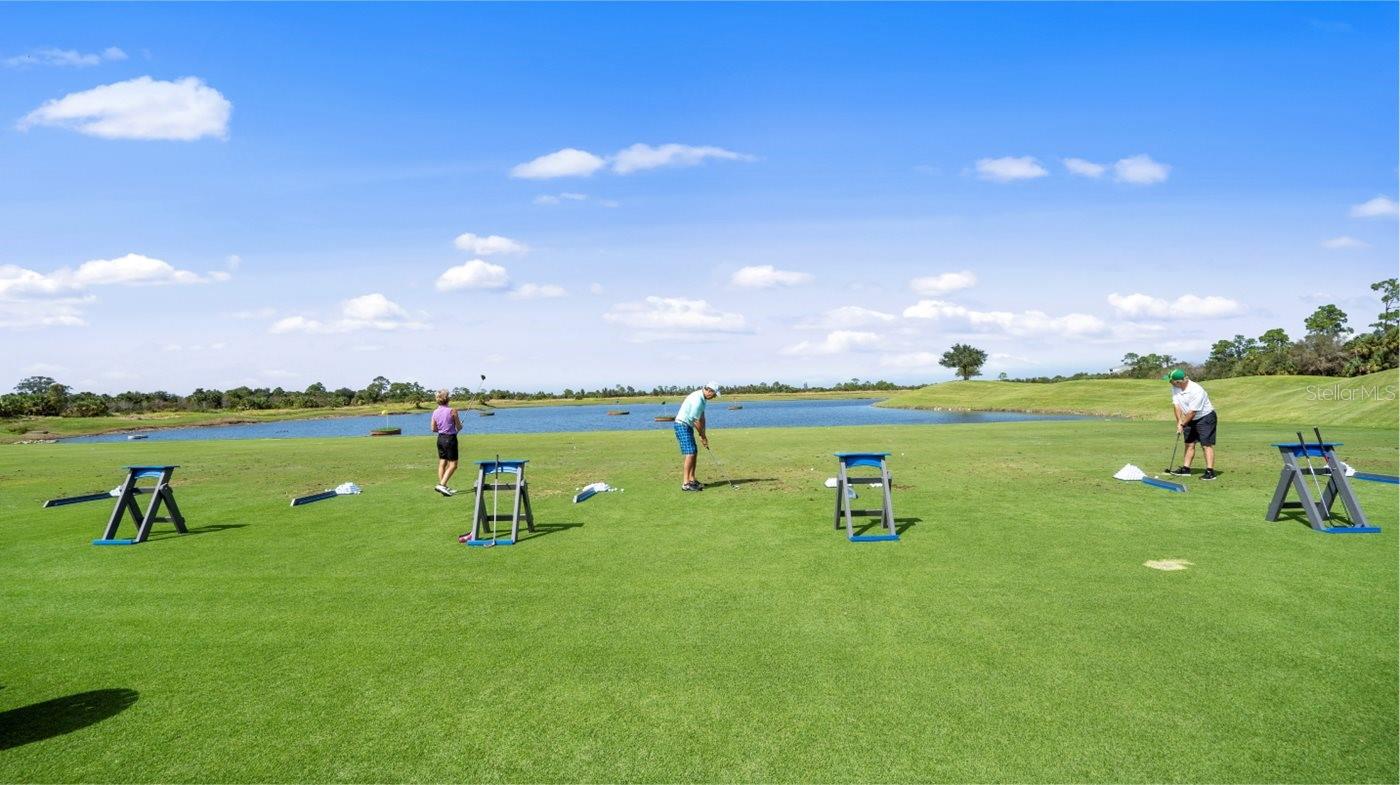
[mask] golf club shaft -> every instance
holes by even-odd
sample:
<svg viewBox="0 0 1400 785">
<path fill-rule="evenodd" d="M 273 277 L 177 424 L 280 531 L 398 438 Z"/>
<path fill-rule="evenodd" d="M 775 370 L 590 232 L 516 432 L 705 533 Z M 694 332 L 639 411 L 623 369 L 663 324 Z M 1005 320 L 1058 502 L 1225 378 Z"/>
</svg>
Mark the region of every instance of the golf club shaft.
<svg viewBox="0 0 1400 785">
<path fill-rule="evenodd" d="M 732 479 L 729 475 L 726 468 L 723 463 L 707 444 L 706 447 L 707 453 L 709 453 L 719 469 L 722 476 L 731 488 L 736 487 Z"/>
<path fill-rule="evenodd" d="M 1331 468 L 1331 464 L 1327 462 L 1326 457 L 1327 453 L 1323 446 L 1323 440 L 1319 429 L 1315 426 L 1313 429 L 1317 440 L 1319 451 L 1322 455 L 1323 461 L 1327 467 L 1329 480 L 1326 488 L 1333 488 L 1333 480 Z M 1325 502 L 1325 497 L 1323 501 Z"/>
<path fill-rule="evenodd" d="M 1296 432 L 1303 452 L 1303 456 L 1308 468 L 1308 472 L 1311 476 L 1315 491 L 1318 497 L 1316 503 L 1324 518 L 1330 518 L 1330 514 L 1323 503 L 1322 492 L 1316 476 L 1315 471 L 1309 453 L 1309 449 L 1301 432 Z"/>
<path fill-rule="evenodd" d="M 1183 435 L 1181 430 L 1178 430 L 1174 442 L 1172 456 L 1166 470 L 1168 473 L 1172 472 L 1176 469 L 1175 462 L 1175 457 Z"/>
</svg>

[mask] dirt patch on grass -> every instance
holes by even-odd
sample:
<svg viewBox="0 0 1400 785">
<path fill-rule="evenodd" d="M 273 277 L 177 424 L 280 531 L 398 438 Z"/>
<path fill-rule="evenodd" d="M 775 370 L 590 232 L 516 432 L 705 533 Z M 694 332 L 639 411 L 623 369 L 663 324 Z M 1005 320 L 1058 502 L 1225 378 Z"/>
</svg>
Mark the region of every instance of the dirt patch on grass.
<svg viewBox="0 0 1400 785">
<path fill-rule="evenodd" d="M 1153 569 L 1163 571 L 1178 571 L 1187 569 L 1194 564 L 1186 560 L 1176 559 L 1170 559 L 1168 560 L 1150 560 L 1143 563 L 1143 566 Z"/>
</svg>

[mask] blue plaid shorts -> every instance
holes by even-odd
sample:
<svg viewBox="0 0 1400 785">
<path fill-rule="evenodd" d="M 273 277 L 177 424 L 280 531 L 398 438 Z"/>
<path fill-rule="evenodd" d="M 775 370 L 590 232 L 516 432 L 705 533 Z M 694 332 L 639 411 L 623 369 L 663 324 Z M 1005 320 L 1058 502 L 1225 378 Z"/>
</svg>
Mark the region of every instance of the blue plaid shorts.
<svg viewBox="0 0 1400 785">
<path fill-rule="evenodd" d="M 674 425 L 675 434 L 680 446 L 680 451 L 682 455 L 694 455 L 698 452 L 694 436 L 693 427 L 687 423 L 677 422 Z"/>
</svg>

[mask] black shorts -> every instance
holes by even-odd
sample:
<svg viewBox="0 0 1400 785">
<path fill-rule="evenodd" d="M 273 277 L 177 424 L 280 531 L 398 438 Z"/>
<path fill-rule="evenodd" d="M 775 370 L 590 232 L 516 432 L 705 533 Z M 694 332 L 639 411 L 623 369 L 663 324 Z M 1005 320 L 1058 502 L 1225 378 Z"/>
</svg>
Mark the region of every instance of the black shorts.
<svg viewBox="0 0 1400 785">
<path fill-rule="evenodd" d="M 437 438 L 437 448 L 439 460 L 457 461 L 459 456 L 458 439 L 456 434 L 439 434 Z"/>
<path fill-rule="evenodd" d="M 1183 429 L 1183 441 L 1188 444 L 1199 443 L 1203 446 L 1214 446 L 1216 442 L 1216 433 L 1217 419 L 1216 412 L 1212 412 L 1201 419 L 1194 419 L 1186 423 Z"/>
</svg>

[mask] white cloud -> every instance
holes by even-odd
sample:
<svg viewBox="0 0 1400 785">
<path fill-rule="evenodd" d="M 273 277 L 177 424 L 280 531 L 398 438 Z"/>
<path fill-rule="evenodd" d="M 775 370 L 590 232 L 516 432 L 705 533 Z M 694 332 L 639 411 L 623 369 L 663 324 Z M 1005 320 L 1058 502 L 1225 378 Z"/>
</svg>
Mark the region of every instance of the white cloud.
<svg viewBox="0 0 1400 785">
<path fill-rule="evenodd" d="M 294 316 L 282 318 L 269 327 L 269 332 L 276 334 L 295 332 L 328 332 L 326 325 L 321 322 L 301 316 Z"/>
<path fill-rule="evenodd" d="M 1344 235 L 1322 241 L 1321 246 L 1328 249 L 1359 249 L 1371 247 L 1370 244 L 1355 238 Z"/>
<path fill-rule="evenodd" d="M 1157 162 L 1147 155 L 1141 154 L 1132 157 L 1121 159 L 1114 164 L 1115 179 L 1120 182 L 1142 185 L 1159 183 L 1167 180 L 1171 166 Z"/>
<path fill-rule="evenodd" d="M 810 274 L 801 272 L 778 270 L 773 265 L 746 266 L 734 272 L 731 278 L 731 284 L 737 287 L 746 288 L 768 288 L 799 285 L 811 282 L 814 278 Z"/>
<path fill-rule="evenodd" d="M 877 324 L 888 324 L 898 319 L 895 315 L 857 306 L 842 306 L 825 312 L 819 317 L 799 323 L 797 327 L 805 329 L 839 329 Z"/>
<path fill-rule="evenodd" d="M 479 259 L 473 259 L 463 264 L 449 268 L 440 275 L 435 284 L 438 291 L 450 291 L 462 289 L 501 289 L 509 286 L 509 275 L 504 267 L 488 263 Z"/>
<path fill-rule="evenodd" d="M 1107 169 L 1106 165 L 1093 162 L 1080 158 L 1071 157 L 1062 159 L 1062 163 L 1069 172 L 1075 175 L 1092 178 L 1098 178 L 1102 176 Z"/>
<path fill-rule="evenodd" d="M 532 202 L 537 205 L 557 205 L 567 201 L 576 202 L 587 201 L 589 197 L 586 194 L 573 192 L 565 192 L 557 194 L 548 194 L 536 196 Z"/>
<path fill-rule="evenodd" d="M 605 321 L 641 331 L 637 338 L 644 340 L 666 338 L 702 338 L 708 335 L 744 332 L 746 328 L 745 318 L 740 314 L 720 311 L 703 300 L 651 296 L 639 303 L 619 303 L 602 316 Z"/>
<path fill-rule="evenodd" d="M 590 284 L 589 290 L 591 294 L 596 295 L 601 295 L 605 290 L 604 286 L 600 283 L 595 282 Z"/>
<path fill-rule="evenodd" d="M 16 329 L 50 327 L 81 327 L 87 324 L 78 305 L 91 302 L 93 298 L 38 301 L 11 301 L 0 298 L 0 329 Z"/>
<path fill-rule="evenodd" d="M 543 299 L 564 297 L 568 294 L 563 287 L 551 284 L 543 284 L 525 283 L 510 293 L 510 297 L 517 299 Z"/>
<path fill-rule="evenodd" d="M 575 148 L 565 148 L 536 158 L 512 168 L 511 177 L 529 179 L 546 179 L 589 176 L 608 166 L 614 174 L 626 174 L 658 168 L 696 166 L 708 159 L 743 161 L 754 161 L 756 157 L 714 146 L 695 146 L 670 143 L 655 146 L 637 143 L 606 157 Z M 562 194 L 557 196 L 551 195 L 536 198 L 536 204 L 557 204 L 568 197 Z M 615 202 L 604 201 L 602 206 L 617 206 Z"/>
<path fill-rule="evenodd" d="M 909 284 L 911 289 L 918 295 L 935 297 L 950 292 L 970 288 L 976 284 L 977 278 L 971 271 L 964 271 L 945 273 L 912 279 Z"/>
<path fill-rule="evenodd" d="M 1001 352 L 994 352 L 989 354 L 987 367 L 994 368 L 1006 368 L 1013 364 L 1022 365 L 1036 365 L 1038 364 L 1034 359 L 1022 356 Z"/>
<path fill-rule="evenodd" d="M 1082 336 L 1101 334 L 1108 327 L 1099 317 L 1074 312 L 1057 318 L 1035 310 L 1016 313 L 1003 311 L 977 311 L 955 304 L 933 299 L 922 301 L 905 309 L 903 315 L 907 318 L 935 320 L 959 326 L 975 332 L 999 332 L 1016 336 L 1033 335 Z"/>
<path fill-rule="evenodd" d="M 511 177 L 526 179 L 549 179 L 563 177 L 589 176 L 606 165 L 605 159 L 591 153 L 573 148 L 565 148 L 539 157 L 528 162 L 515 166 L 511 171 Z"/>
<path fill-rule="evenodd" d="M 500 254 L 526 254 L 530 248 L 522 243 L 506 237 L 495 235 L 482 236 L 471 233 L 464 233 L 455 238 L 454 245 L 459 249 L 478 256 L 486 256 Z"/>
<path fill-rule="evenodd" d="M 783 355 L 808 356 L 842 354 L 858 350 L 876 349 L 882 340 L 877 333 L 861 331 L 838 330 L 830 332 L 821 342 L 803 341 L 782 350 Z"/>
<path fill-rule="evenodd" d="M 119 61 L 128 59 L 126 53 L 118 47 L 109 47 L 98 53 L 82 53 L 75 50 L 65 50 L 53 48 L 40 49 L 32 52 L 7 58 L 3 62 L 5 66 L 13 68 L 24 68 L 36 66 L 75 67 L 88 67 L 98 65 L 105 61 Z"/>
<path fill-rule="evenodd" d="M 237 271 L 241 266 L 243 260 L 240 255 L 235 254 L 226 256 L 226 265 L 230 271 Z"/>
<path fill-rule="evenodd" d="M 638 143 L 616 153 L 612 158 L 612 171 L 620 174 L 665 167 L 685 167 L 698 165 L 707 159 L 753 161 L 755 157 L 712 146 L 692 146 L 672 143 L 655 146 Z"/>
<path fill-rule="evenodd" d="M 97 259 L 85 262 L 76 269 L 63 268 L 47 274 L 13 265 L 0 265 L 0 299 L 19 299 L 68 295 L 80 292 L 90 287 L 116 285 L 147 285 L 196 284 L 225 281 L 229 276 L 221 271 L 202 276 L 190 271 L 177 269 L 165 261 L 138 254 L 128 254 L 112 260 Z"/>
<path fill-rule="evenodd" d="M 933 352 L 914 352 L 898 354 L 885 355 L 880 358 L 880 365 L 900 369 L 912 370 L 934 368 L 938 366 L 941 355 Z"/>
<path fill-rule="evenodd" d="M 412 330 L 426 329 L 427 325 L 409 314 L 406 310 L 380 293 L 371 293 L 346 300 L 341 305 L 339 320 L 325 322 L 301 315 L 286 317 L 270 325 L 269 332 L 276 334 L 299 332 L 322 334 L 351 332 L 369 329 L 381 331 Z"/>
<path fill-rule="evenodd" d="M 1394 218 L 1400 215 L 1400 206 L 1394 201 L 1382 195 L 1379 195 L 1363 203 L 1352 206 L 1350 210 L 1350 216 L 1357 218 Z"/>
<path fill-rule="evenodd" d="M 1185 294 L 1172 301 L 1140 293 L 1125 295 L 1111 293 L 1106 300 L 1121 315 L 1129 317 L 1172 318 L 1216 318 L 1237 315 L 1244 312 L 1244 307 L 1235 300 L 1218 296 L 1199 296 L 1192 294 Z"/>
<path fill-rule="evenodd" d="M 406 319 L 407 315 L 403 308 L 380 293 L 372 293 L 347 300 L 343 303 L 342 308 L 343 315 L 348 319 L 359 321 L 396 321 Z"/>
<path fill-rule="evenodd" d="M 1033 156 L 986 158 L 977 160 L 975 167 L 979 177 L 985 180 L 996 182 L 1009 182 L 1044 177 L 1049 173 Z"/>
<path fill-rule="evenodd" d="M 231 103 L 220 93 L 197 78 L 189 77 L 172 82 L 154 80 L 147 75 L 133 80 L 101 86 L 48 101 L 21 119 L 18 126 L 21 131 L 36 125 L 66 127 L 87 135 L 110 139 L 172 140 L 191 141 L 208 136 L 227 138 Z"/>
<path fill-rule="evenodd" d="M 79 266 L 72 277 L 79 287 L 120 284 L 128 285 L 143 284 L 196 284 L 219 278 L 204 278 L 193 272 L 177 269 L 165 261 L 136 254 L 128 254 L 120 258 L 109 260 L 91 260 Z"/>
</svg>

